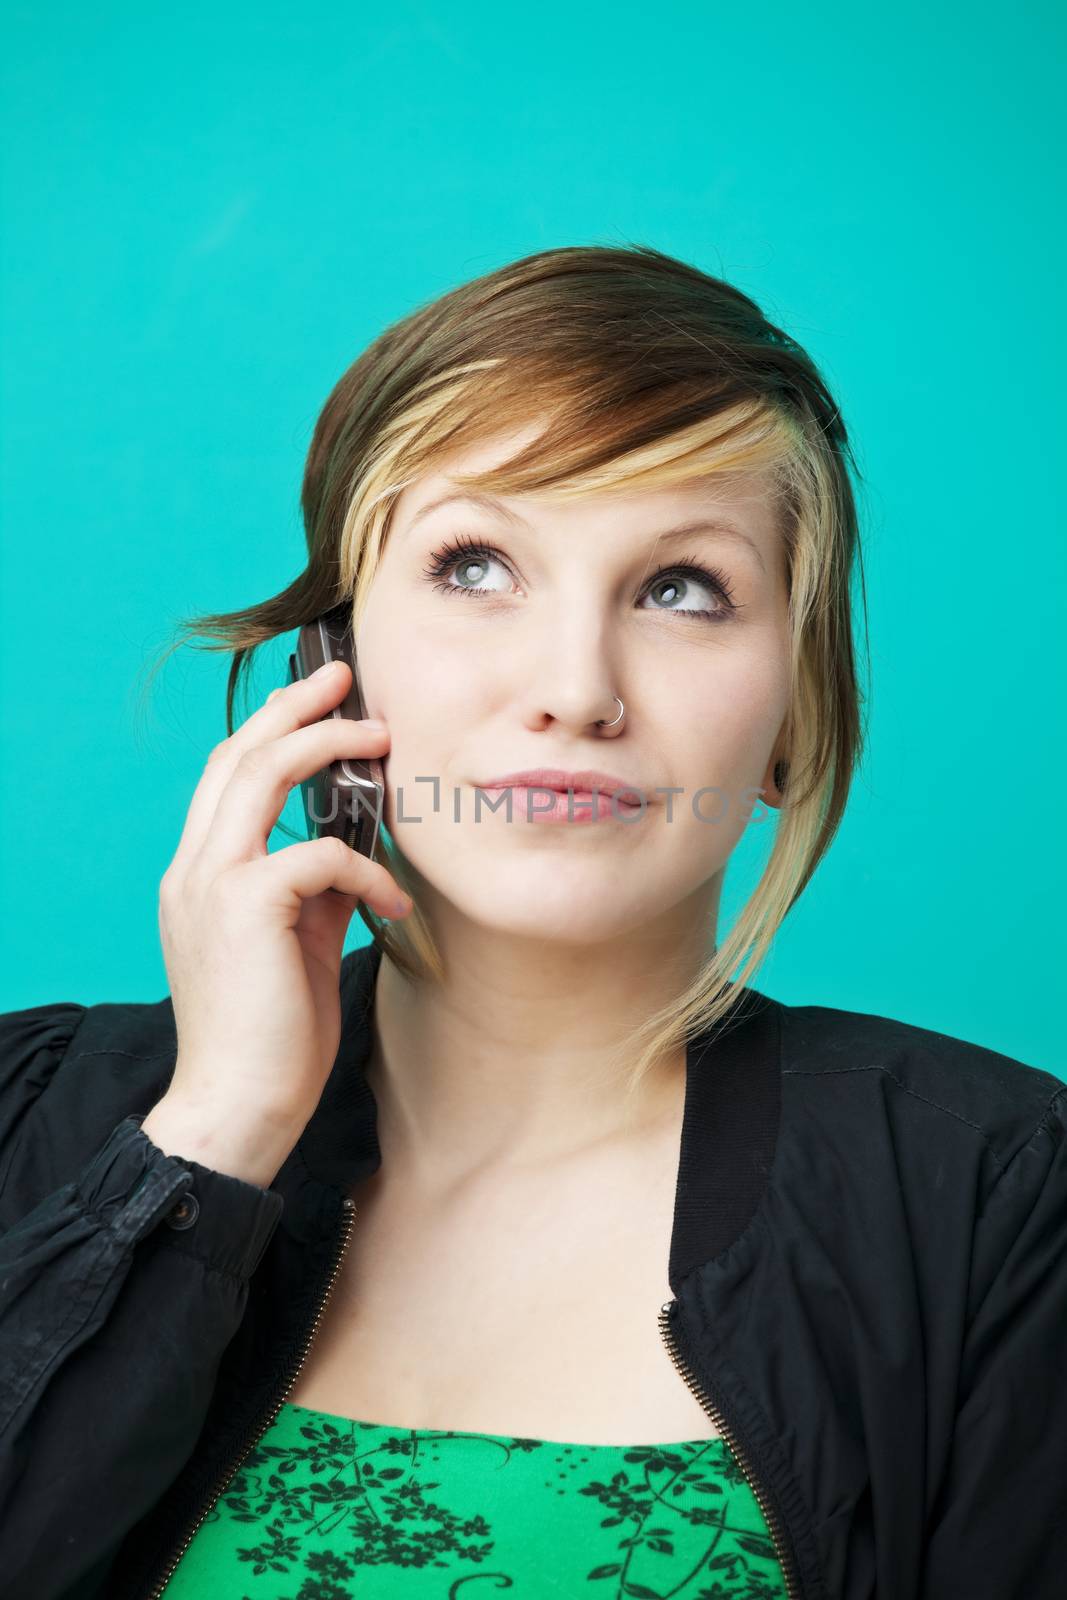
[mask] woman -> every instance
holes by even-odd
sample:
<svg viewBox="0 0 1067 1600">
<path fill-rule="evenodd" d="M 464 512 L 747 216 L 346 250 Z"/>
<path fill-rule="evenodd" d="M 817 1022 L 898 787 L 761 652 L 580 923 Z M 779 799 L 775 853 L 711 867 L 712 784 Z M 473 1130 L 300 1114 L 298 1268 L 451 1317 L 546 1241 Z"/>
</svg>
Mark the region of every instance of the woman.
<svg viewBox="0 0 1067 1600">
<path fill-rule="evenodd" d="M 155 1005 L 47 1005 L 3 1017 L 3 1542 L 11 1596 L 454 1595 L 479 1580 L 530 1595 L 1053 1596 L 1066 1558 L 1067 1164 L 1062 1081 L 979 1046 L 878 1016 L 776 1002 L 749 981 L 836 832 L 862 741 L 849 592 L 859 544 L 846 428 L 811 359 L 732 286 L 649 248 L 542 251 L 453 291 L 388 329 L 343 376 L 318 419 L 303 488 L 309 564 L 288 590 L 258 606 L 190 625 L 232 651 L 225 738 L 210 755 L 159 896 L 170 995 Z M 380 860 L 324 838 L 266 849 L 288 791 L 344 757 L 383 760 L 388 798 Z M 273 692 L 234 732 L 234 690 L 256 647 L 339 606 L 350 614 L 367 721 L 331 716 L 352 684 L 346 664 Z M 732 928 L 718 927 L 726 863 L 761 803 L 778 815 L 762 877 Z M 372 943 L 341 956 L 356 910 Z"/>
</svg>

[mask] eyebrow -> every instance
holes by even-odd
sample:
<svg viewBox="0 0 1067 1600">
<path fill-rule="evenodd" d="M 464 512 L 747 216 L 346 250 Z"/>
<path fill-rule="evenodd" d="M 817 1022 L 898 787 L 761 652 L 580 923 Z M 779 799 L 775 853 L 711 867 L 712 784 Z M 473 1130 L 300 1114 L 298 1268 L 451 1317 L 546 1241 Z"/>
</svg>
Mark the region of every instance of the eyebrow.
<svg viewBox="0 0 1067 1600">
<path fill-rule="evenodd" d="M 411 519 L 409 529 L 436 510 L 457 503 L 468 504 L 502 516 L 514 526 L 529 529 L 528 522 L 496 496 L 476 491 L 448 493 L 420 508 Z M 703 533 L 731 539 L 744 544 L 754 555 L 762 570 L 766 570 L 762 554 L 755 542 L 749 535 L 728 521 L 712 518 L 698 518 L 662 531 L 655 536 L 657 541 Z"/>
</svg>

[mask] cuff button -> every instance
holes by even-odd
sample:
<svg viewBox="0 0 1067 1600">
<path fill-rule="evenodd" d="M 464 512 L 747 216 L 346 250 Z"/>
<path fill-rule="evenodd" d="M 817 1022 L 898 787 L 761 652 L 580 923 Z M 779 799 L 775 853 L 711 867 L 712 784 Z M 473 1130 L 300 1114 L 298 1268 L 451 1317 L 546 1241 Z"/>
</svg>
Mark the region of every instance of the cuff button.
<svg viewBox="0 0 1067 1600">
<path fill-rule="evenodd" d="M 191 1191 L 185 1193 L 165 1216 L 165 1220 L 168 1226 L 178 1231 L 184 1230 L 192 1226 L 197 1220 L 199 1213 L 199 1204 L 195 1195 Z"/>
</svg>

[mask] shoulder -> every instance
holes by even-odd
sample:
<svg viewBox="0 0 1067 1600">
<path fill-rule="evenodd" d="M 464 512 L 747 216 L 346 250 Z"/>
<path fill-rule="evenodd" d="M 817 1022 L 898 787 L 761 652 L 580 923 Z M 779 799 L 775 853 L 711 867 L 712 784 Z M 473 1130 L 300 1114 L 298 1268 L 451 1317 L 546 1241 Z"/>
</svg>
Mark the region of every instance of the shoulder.
<svg viewBox="0 0 1067 1600">
<path fill-rule="evenodd" d="M 1040 1129 L 1062 1127 L 1067 1108 L 1067 1082 L 1051 1072 L 972 1041 L 895 1018 L 826 1006 L 781 1004 L 782 1072 L 785 1082 L 825 1098 L 827 1094 L 864 1101 L 906 1098 L 934 1119 L 944 1119 L 969 1130 L 986 1144 L 996 1167 L 1004 1169 Z"/>
<path fill-rule="evenodd" d="M 89 1055 L 113 1055 L 134 1059 L 154 1060 L 175 1049 L 176 1032 L 170 995 L 158 1001 L 83 1003 L 63 1000 L 0 1013 L 0 1082 L 18 1075 L 35 1061 L 50 1056 L 54 1065 Z"/>
<path fill-rule="evenodd" d="M 57 1001 L 0 1013 L 0 1191 L 6 1192 L 17 1148 L 22 1162 L 28 1161 L 57 1181 L 62 1181 L 121 1119 L 132 1113 L 147 1112 L 164 1091 L 172 1075 L 178 1045 L 170 995 L 158 1001 L 85 1003 Z"/>
<path fill-rule="evenodd" d="M 820 1250 L 830 1249 L 832 1239 L 861 1243 L 861 1255 L 882 1266 L 897 1258 L 902 1230 L 906 1238 L 906 1277 L 915 1274 L 932 1319 L 954 1304 L 961 1326 L 972 1317 L 997 1274 L 1017 1263 L 1021 1284 L 1032 1270 L 1027 1263 L 1056 1261 L 1054 1279 L 1062 1302 L 1067 1268 L 1067 1083 L 1051 1072 L 972 1041 L 895 1018 L 823 1006 L 779 1004 L 781 1092 L 776 1198 L 785 1199 Z M 848 1272 L 862 1277 L 865 1266 L 851 1257 Z"/>
<path fill-rule="evenodd" d="M 29 1161 L 55 1175 L 71 1170 L 125 1116 L 150 1111 L 170 1085 L 177 1057 L 177 1031 L 171 994 L 156 1000 L 82 1002 L 60 1000 L 0 1013 L 0 1194 L 11 1176 L 17 1147 L 23 1166 Z M 339 973 L 344 1013 L 354 1041 L 361 1040 L 380 954 L 374 947 L 358 946 L 344 956 Z"/>
</svg>

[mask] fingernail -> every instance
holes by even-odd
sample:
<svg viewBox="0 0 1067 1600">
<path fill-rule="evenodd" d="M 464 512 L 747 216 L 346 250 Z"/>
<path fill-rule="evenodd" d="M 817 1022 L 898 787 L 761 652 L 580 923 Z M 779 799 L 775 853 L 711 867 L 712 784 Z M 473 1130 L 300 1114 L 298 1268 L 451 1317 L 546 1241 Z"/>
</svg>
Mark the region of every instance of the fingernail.
<svg viewBox="0 0 1067 1600">
<path fill-rule="evenodd" d="M 309 676 L 313 678 L 323 677 L 331 671 L 336 663 L 333 661 L 325 663 Z"/>
</svg>

